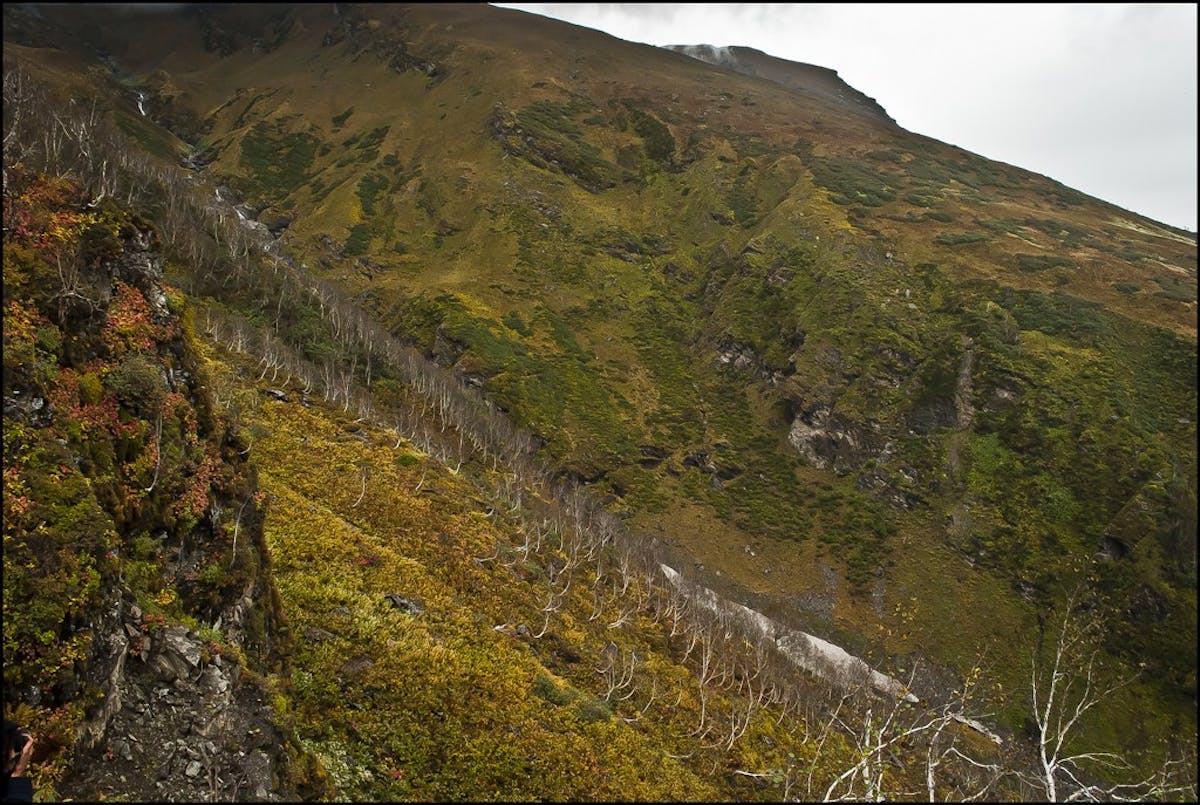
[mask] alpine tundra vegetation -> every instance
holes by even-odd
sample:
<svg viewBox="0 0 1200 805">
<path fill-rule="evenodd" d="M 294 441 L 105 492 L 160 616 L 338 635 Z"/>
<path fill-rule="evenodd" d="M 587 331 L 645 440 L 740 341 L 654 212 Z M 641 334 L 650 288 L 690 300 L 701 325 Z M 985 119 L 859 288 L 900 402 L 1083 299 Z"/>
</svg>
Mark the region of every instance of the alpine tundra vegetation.
<svg viewBox="0 0 1200 805">
<path fill-rule="evenodd" d="M 41 800 L 435 800 L 1194 799 L 1196 792 L 1196 236 L 905 129 L 830 69 L 784 61 L 747 48 L 652 48 L 528 14 L 482 6 L 171 4 L 155 8 L 5 4 L 3 89 L 4 711 L 38 736 L 33 779 Z"/>
</svg>

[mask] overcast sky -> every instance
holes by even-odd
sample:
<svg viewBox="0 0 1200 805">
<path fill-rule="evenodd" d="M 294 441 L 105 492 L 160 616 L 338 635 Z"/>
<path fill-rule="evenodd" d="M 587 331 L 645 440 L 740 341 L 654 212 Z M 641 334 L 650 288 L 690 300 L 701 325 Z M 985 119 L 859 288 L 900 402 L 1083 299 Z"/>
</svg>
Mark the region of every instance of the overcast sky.
<svg viewBox="0 0 1200 805">
<path fill-rule="evenodd" d="M 846 4 L 550 4 L 496 4 L 550 16 L 646 44 L 746 45 L 782 58 L 833 68 L 850 85 L 877 100 L 901 126 L 987 157 L 1041 173 L 1079 190 L 1166 223 L 1197 231 L 1197 6 L 1193 4 L 1018 5 Z"/>
</svg>

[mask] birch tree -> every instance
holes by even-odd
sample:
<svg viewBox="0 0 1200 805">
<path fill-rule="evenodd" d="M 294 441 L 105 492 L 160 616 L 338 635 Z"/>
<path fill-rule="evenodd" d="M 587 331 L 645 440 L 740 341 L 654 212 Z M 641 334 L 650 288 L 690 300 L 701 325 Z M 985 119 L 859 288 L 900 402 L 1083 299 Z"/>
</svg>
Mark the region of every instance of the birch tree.
<svg viewBox="0 0 1200 805">
<path fill-rule="evenodd" d="M 1122 783 L 1134 770 L 1128 759 L 1119 753 L 1086 748 L 1079 743 L 1087 715 L 1135 679 L 1131 675 L 1107 682 L 1098 661 L 1101 623 L 1096 618 L 1080 615 L 1077 593 L 1067 600 L 1060 623 L 1048 647 L 1043 639 L 1032 655 L 1030 695 L 1036 726 L 1037 773 L 1035 783 L 1047 801 L 1092 802 L 1110 800 L 1140 801 L 1170 798 L 1195 799 L 1195 767 L 1188 772 L 1186 763 L 1168 758 L 1153 772 Z"/>
</svg>

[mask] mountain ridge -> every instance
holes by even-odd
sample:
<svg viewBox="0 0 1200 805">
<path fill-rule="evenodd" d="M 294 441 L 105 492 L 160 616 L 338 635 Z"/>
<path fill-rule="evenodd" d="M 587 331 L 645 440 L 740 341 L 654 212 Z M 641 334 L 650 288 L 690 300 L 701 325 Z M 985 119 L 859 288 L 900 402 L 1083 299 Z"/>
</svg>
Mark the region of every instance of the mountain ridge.
<svg viewBox="0 0 1200 805">
<path fill-rule="evenodd" d="M 865 114 L 896 124 L 894 120 L 878 102 L 849 85 L 831 68 L 783 59 L 747 46 L 717 46 L 701 45 L 668 45 L 663 47 L 716 66 L 725 67 L 746 75 L 760 77 L 801 93 L 815 95 L 830 101 L 860 109 Z"/>
</svg>

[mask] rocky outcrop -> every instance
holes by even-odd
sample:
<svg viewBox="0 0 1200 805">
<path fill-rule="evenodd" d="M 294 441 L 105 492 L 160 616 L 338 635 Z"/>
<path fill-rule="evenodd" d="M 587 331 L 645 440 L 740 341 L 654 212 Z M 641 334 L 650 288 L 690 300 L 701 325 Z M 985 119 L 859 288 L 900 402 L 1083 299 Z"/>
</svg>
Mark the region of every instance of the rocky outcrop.
<svg viewBox="0 0 1200 805">
<path fill-rule="evenodd" d="M 719 458 L 706 450 L 702 449 L 687 453 L 682 460 L 683 467 L 693 467 L 710 477 L 710 481 L 713 486 L 719 488 L 722 482 L 730 480 L 741 474 L 744 470 L 726 459 L 716 460 Z M 723 442 L 713 446 L 718 453 L 722 450 Z"/>
<path fill-rule="evenodd" d="M 865 461 L 876 457 L 875 432 L 855 425 L 832 413 L 827 405 L 819 404 L 809 409 L 802 410 L 794 417 L 788 436 L 788 443 L 814 467 L 844 473 L 859 469 Z"/>
<path fill-rule="evenodd" d="M 759 380 L 773 384 L 778 383 L 782 373 L 774 372 L 767 366 L 765 361 L 750 345 L 739 342 L 727 336 L 723 336 L 716 344 L 716 364 L 723 366 L 727 366 L 739 371 L 749 373 Z"/>
<path fill-rule="evenodd" d="M 102 705 L 82 727 L 74 764 L 60 790 L 78 800 L 98 801 L 119 796 L 132 801 L 285 801 L 293 798 L 283 770 L 286 759 L 284 738 L 274 726 L 267 694 L 231 653 L 182 626 L 154 627 L 153 619 L 143 619 L 137 607 L 120 605 L 119 629 L 107 635 Z"/>
<path fill-rule="evenodd" d="M 34 389 L 28 389 L 14 388 L 3 403 L 3 415 L 5 419 L 41 427 L 48 423 L 50 413 L 47 407 L 45 398 Z"/>
<path fill-rule="evenodd" d="M 157 236 L 151 231 L 134 228 L 122 245 L 121 251 L 103 266 L 111 278 L 122 281 L 140 290 L 154 308 L 155 315 L 161 317 L 168 315 L 165 294 L 162 289 L 164 261 L 161 253 L 158 249 Z"/>
<path fill-rule="evenodd" d="M 420 601 L 400 595 L 396 593 L 390 593 L 384 596 L 388 603 L 396 609 L 405 614 L 414 615 L 418 615 L 425 611 L 425 607 Z"/>
</svg>

